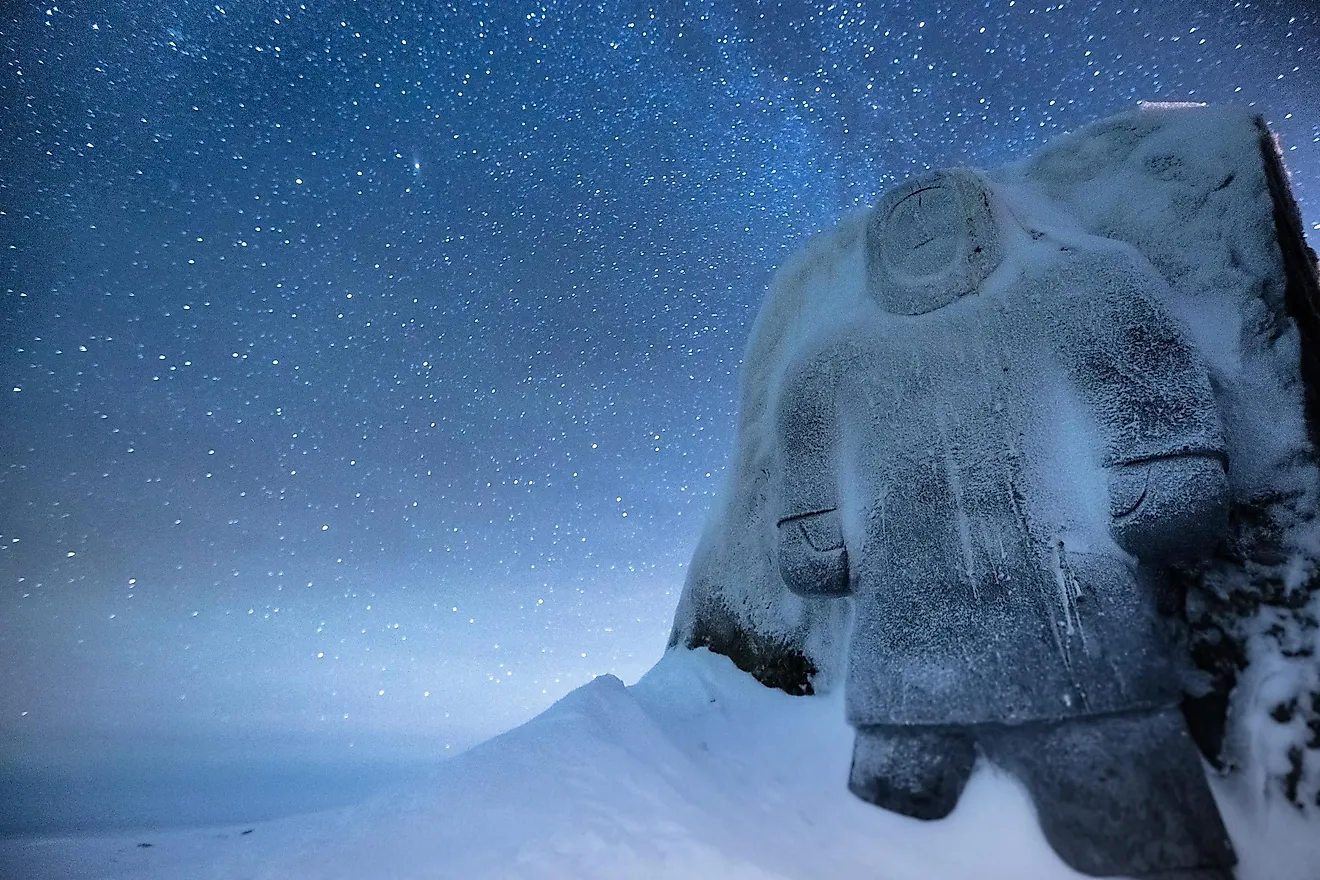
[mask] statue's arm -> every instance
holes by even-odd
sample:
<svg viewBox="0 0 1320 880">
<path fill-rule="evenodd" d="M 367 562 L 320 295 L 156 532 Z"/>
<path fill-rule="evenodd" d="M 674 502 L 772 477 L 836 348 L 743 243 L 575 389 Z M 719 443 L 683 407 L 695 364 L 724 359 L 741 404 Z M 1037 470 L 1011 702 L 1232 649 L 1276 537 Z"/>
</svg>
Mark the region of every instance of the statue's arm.
<svg viewBox="0 0 1320 880">
<path fill-rule="evenodd" d="M 1111 533 L 1120 547 L 1141 559 L 1164 563 L 1187 562 L 1205 557 L 1224 534 L 1227 524 L 1229 489 L 1223 458 L 1215 455 L 1188 453 L 1112 466 L 1109 473 Z"/>
<path fill-rule="evenodd" d="M 848 555 L 844 540 L 838 497 L 838 462 L 839 426 L 835 400 L 836 370 L 827 359 L 814 359 L 792 368 L 780 392 L 776 420 L 780 456 L 779 513 L 777 520 L 777 561 L 783 582 L 792 592 L 805 597 L 831 597 L 850 593 Z"/>
<path fill-rule="evenodd" d="M 1229 497 L 1226 452 L 1217 408 L 1206 368 L 1178 323 L 1132 276 L 1119 276 L 1116 283 L 1078 310 L 1084 321 L 1072 322 L 1079 335 L 1073 346 L 1074 376 L 1090 399 L 1105 437 L 1112 535 L 1119 546 L 1141 559 L 1158 563 L 1184 562 L 1204 557 L 1226 532 Z"/>
<path fill-rule="evenodd" d="M 780 574 L 786 586 L 793 592 L 804 597 L 836 597 L 850 594 L 848 555 L 844 545 L 838 509 L 803 514 L 781 520 L 778 524 L 777 550 Z"/>
</svg>

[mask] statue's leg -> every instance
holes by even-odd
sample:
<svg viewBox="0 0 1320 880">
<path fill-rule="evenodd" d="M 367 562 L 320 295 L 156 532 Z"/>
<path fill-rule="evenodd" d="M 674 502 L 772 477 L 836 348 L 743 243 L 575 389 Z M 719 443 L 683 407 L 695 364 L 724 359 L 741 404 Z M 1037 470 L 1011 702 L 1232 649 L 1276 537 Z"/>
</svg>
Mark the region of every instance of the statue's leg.
<svg viewBox="0 0 1320 880">
<path fill-rule="evenodd" d="M 973 769 L 976 757 L 975 741 L 969 730 L 956 728 L 906 727 L 894 726 L 858 726 L 849 784 L 850 790 L 861 799 L 887 810 L 923 820 L 941 819 L 952 812 Z"/>
<path fill-rule="evenodd" d="M 1176 707 L 1156 710 L 1076 719 L 1058 723 L 998 728 L 979 737 L 989 759 L 1020 778 L 1032 794 L 1043 833 L 1061 859 L 1079 872 L 1095 876 L 1139 877 L 1154 880 L 1232 880 L 1236 857 L 1206 779 L 1199 754 Z"/>
</svg>

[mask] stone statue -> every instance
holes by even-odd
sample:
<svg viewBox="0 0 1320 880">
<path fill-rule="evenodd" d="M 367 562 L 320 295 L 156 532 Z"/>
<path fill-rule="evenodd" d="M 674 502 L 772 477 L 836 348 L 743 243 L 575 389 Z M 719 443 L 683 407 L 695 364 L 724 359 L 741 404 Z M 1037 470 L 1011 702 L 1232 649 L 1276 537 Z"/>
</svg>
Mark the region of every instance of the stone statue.
<svg viewBox="0 0 1320 880">
<path fill-rule="evenodd" d="M 1164 282 L 1133 249 L 1113 241 L 1078 247 L 1023 225 L 977 173 L 957 169 L 911 180 L 888 193 L 869 216 L 865 232 L 866 288 L 874 306 L 808 344 L 787 368 L 775 415 L 779 456 L 778 565 L 784 583 L 801 597 L 853 597 L 853 627 L 847 655 L 846 708 L 857 737 L 849 786 L 863 800 L 912 817 L 938 820 L 953 810 L 979 753 L 1020 779 L 1032 794 L 1045 835 L 1062 859 L 1085 874 L 1229 879 L 1235 857 L 1181 714 L 1177 617 L 1161 606 L 1161 566 L 1205 555 L 1228 528 L 1227 450 L 1207 373 L 1189 339 L 1154 294 Z"/>
</svg>

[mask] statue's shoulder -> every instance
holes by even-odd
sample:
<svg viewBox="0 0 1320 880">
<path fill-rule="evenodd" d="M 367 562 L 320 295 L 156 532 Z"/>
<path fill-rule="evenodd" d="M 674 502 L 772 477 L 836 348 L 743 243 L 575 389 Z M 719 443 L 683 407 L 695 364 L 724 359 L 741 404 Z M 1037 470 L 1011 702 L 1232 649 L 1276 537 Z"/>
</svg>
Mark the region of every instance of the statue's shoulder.
<svg viewBox="0 0 1320 880">
<path fill-rule="evenodd" d="M 804 341 L 789 363 L 789 373 L 821 374 L 828 373 L 837 374 L 850 372 L 865 364 L 874 362 L 895 345 L 897 338 L 893 327 L 882 316 L 862 313 L 815 333 Z"/>
<path fill-rule="evenodd" d="M 1035 245 L 1030 258 L 1023 261 L 1012 298 L 1020 303 L 1044 309 L 1065 322 L 1070 316 L 1088 323 L 1110 313 L 1139 313 L 1143 315 L 1162 311 L 1162 304 L 1168 297 L 1168 283 L 1139 251 L 1125 243 L 1088 235 L 1086 242 L 1042 242 Z"/>
</svg>

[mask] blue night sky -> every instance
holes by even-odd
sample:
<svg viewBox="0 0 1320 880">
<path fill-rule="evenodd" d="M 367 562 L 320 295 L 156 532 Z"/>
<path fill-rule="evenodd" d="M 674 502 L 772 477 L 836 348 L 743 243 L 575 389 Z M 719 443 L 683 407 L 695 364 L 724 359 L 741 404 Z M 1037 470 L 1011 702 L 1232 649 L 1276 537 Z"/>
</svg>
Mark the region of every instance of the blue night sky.
<svg viewBox="0 0 1320 880">
<path fill-rule="evenodd" d="M 81 737 L 160 742 L 256 737 L 422 751 L 461 746 L 520 721 L 596 673 L 634 680 L 661 655 L 688 561 L 722 480 L 733 437 L 742 346 L 770 275 L 804 239 L 922 167 L 1009 162 L 1063 132 L 1148 99 L 1230 102 L 1259 108 L 1281 136 L 1310 234 L 1320 227 L 1320 10 L 1306 2 L 1145 2 L 631 3 L 73 2 L 54 6 L 17 1 L 0 17 L 0 246 L 0 738 L 19 744 Z"/>
</svg>

